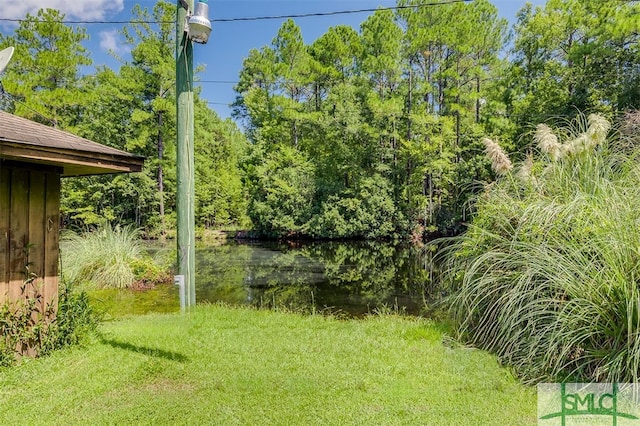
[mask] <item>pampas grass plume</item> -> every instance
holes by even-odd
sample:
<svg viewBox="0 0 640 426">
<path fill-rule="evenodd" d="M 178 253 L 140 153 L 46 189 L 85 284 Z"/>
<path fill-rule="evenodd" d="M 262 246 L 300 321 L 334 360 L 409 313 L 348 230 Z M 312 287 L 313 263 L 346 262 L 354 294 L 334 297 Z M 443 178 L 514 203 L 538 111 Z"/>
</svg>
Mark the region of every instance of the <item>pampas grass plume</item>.
<svg viewBox="0 0 640 426">
<path fill-rule="evenodd" d="M 537 181 L 536 177 L 532 174 L 533 170 L 534 162 L 533 155 L 529 154 L 525 160 L 520 166 L 518 171 L 517 176 L 523 183 L 529 184 L 533 184 L 537 186 Z"/>
<path fill-rule="evenodd" d="M 550 127 L 544 124 L 539 124 L 536 129 L 534 136 L 534 140 L 542 151 L 549 155 L 552 160 L 555 161 L 559 159 L 562 155 L 562 148 L 556 136 L 553 132 Z"/>
<path fill-rule="evenodd" d="M 485 147 L 485 152 L 492 164 L 492 169 L 499 175 L 505 175 L 514 168 L 508 156 L 497 143 L 488 138 L 484 138 L 482 141 Z"/>
<path fill-rule="evenodd" d="M 604 142 L 611 126 L 608 120 L 601 116 L 597 114 L 590 114 L 588 117 L 588 122 L 589 126 L 586 133 L 587 137 L 587 146 L 591 148 L 601 144 Z"/>
</svg>

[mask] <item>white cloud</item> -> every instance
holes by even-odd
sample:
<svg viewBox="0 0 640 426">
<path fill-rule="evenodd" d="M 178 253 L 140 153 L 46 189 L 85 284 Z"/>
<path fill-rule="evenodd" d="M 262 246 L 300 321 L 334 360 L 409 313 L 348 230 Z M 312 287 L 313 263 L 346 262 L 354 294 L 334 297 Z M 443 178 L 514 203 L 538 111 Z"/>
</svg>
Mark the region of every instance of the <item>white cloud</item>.
<svg viewBox="0 0 640 426">
<path fill-rule="evenodd" d="M 66 15 L 66 19 L 85 20 L 96 20 L 103 19 L 110 14 L 114 14 L 123 10 L 124 6 L 124 0 L 77 0 L 73 1 L 65 0 L 2 0 L 2 5 L 0 8 L 0 18 L 11 19 L 21 19 L 25 17 L 27 13 L 36 14 L 39 9 L 50 8 L 59 10 Z"/>
<path fill-rule="evenodd" d="M 121 55 L 129 52 L 131 50 L 119 40 L 120 35 L 119 35 L 117 30 L 113 29 L 115 30 L 102 31 L 99 33 L 100 41 L 100 48 L 108 52 L 111 51 L 119 55 Z"/>
</svg>

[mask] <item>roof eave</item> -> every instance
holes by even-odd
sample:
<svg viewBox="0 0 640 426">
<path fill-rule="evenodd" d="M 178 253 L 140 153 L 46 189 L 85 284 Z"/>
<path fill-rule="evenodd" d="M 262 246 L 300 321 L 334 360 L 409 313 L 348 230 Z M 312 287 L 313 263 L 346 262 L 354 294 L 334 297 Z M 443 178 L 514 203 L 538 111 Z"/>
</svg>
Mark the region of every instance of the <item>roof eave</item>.
<svg viewBox="0 0 640 426">
<path fill-rule="evenodd" d="M 62 176 L 66 177 L 99 174 L 141 172 L 145 158 L 133 154 L 117 155 L 45 147 L 17 142 L 0 140 L 0 158 L 11 160 L 41 164 L 59 167 L 63 170 Z"/>
</svg>

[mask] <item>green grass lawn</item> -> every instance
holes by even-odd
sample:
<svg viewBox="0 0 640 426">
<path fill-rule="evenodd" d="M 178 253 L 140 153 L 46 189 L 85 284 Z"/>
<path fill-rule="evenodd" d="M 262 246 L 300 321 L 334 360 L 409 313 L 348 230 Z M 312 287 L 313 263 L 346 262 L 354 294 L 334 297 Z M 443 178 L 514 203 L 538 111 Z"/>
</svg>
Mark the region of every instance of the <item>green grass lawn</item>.
<svg viewBox="0 0 640 426">
<path fill-rule="evenodd" d="M 200 306 L 190 314 L 155 314 L 128 318 L 103 324 L 100 337 L 83 347 L 58 352 L 49 357 L 25 362 L 16 367 L 0 370 L 0 424 L 144 424 L 295 425 L 498 425 L 536 424 L 536 389 L 522 386 L 488 354 L 482 351 L 444 346 L 441 326 L 428 320 L 384 315 L 358 320 L 340 320 L 332 318 L 217 306 Z"/>
</svg>

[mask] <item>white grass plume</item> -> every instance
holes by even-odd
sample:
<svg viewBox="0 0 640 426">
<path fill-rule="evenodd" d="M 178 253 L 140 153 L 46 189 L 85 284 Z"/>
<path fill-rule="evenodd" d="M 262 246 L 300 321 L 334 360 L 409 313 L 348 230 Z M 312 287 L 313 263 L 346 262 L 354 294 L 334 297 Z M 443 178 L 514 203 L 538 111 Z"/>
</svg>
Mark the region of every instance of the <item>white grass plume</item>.
<svg viewBox="0 0 640 426">
<path fill-rule="evenodd" d="M 492 169 L 499 175 L 505 175 L 513 169 L 513 166 L 508 156 L 499 145 L 495 142 L 488 138 L 484 138 L 482 141 L 485 147 L 485 152 L 492 164 Z"/>
<path fill-rule="evenodd" d="M 530 184 L 536 187 L 538 186 L 537 178 L 533 175 L 533 171 L 534 161 L 533 156 L 530 152 L 525 160 L 521 164 L 518 170 L 517 176 L 520 180 L 522 182 L 526 184 Z"/>
<path fill-rule="evenodd" d="M 557 161 L 562 155 L 562 147 L 558 140 L 557 136 L 553 132 L 551 128 L 545 124 L 539 124 L 534 135 L 534 140 L 542 152 L 546 153 L 553 161 Z"/>
</svg>

